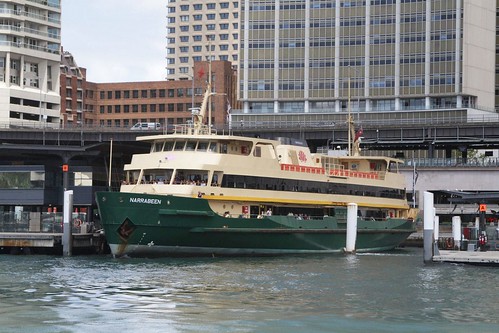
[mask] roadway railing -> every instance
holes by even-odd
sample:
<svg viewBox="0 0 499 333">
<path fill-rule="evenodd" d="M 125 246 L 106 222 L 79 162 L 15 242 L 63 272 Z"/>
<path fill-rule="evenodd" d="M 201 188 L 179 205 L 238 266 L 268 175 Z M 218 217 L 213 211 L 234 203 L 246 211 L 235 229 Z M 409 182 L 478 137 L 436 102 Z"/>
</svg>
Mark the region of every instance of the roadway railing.
<svg viewBox="0 0 499 333">
<path fill-rule="evenodd" d="M 403 167 L 419 168 L 436 167 L 443 167 L 447 168 L 452 167 L 499 167 L 499 158 L 495 157 L 475 157 L 471 158 L 427 158 L 407 159 L 403 159 L 405 163 Z"/>
<path fill-rule="evenodd" d="M 325 119 L 321 120 L 304 118 L 300 120 L 288 120 L 283 117 L 278 117 L 268 120 L 254 120 L 249 118 L 245 118 L 238 121 L 232 122 L 230 126 L 232 130 L 276 129 L 316 129 L 320 128 L 329 129 L 333 127 L 347 127 L 348 125 L 345 115 L 330 115 L 329 119 Z M 447 125 L 472 124 L 499 124 L 499 118 L 496 113 L 491 115 L 465 116 L 460 117 L 412 118 L 399 118 L 361 119 L 359 121 L 354 117 L 357 126 L 370 127 L 397 126 L 409 126 L 413 125 L 424 126 Z"/>
<path fill-rule="evenodd" d="M 493 111 L 461 108 L 462 109 L 441 109 L 419 110 L 379 111 L 368 111 L 352 112 L 351 117 L 354 122 L 365 127 L 388 126 L 408 126 L 417 125 L 421 126 L 466 124 L 489 123 L 499 124 L 499 114 Z M 285 128 L 291 129 L 295 129 L 343 127 L 348 126 L 348 114 L 346 111 L 336 112 L 330 111 L 322 113 L 259 113 L 242 113 L 241 110 L 231 111 L 231 129 L 235 130 L 239 129 L 243 130 Z"/>
<path fill-rule="evenodd" d="M 221 132 L 232 131 L 246 131 L 283 129 L 292 131 L 321 130 L 329 131 L 335 128 L 346 129 L 348 125 L 347 114 L 343 113 L 311 114 L 238 114 L 232 116 L 232 121 L 228 124 L 214 124 L 213 129 Z M 420 111 L 406 112 L 382 113 L 378 114 L 370 112 L 352 116 L 356 126 L 365 128 L 417 126 L 427 127 L 434 126 L 464 126 L 468 125 L 499 126 L 499 113 L 489 112 L 481 114 L 467 114 L 466 110 L 457 110 L 462 112 L 438 112 L 430 113 L 426 110 L 422 113 L 417 113 Z M 117 132 L 130 131 L 131 127 L 78 124 L 64 124 L 22 120 L 14 120 L 7 122 L 0 122 L 0 129 L 52 129 L 70 131 L 112 131 Z M 174 131 L 174 125 L 169 124 L 166 129 L 162 128 L 158 131 L 169 132 Z"/>
</svg>

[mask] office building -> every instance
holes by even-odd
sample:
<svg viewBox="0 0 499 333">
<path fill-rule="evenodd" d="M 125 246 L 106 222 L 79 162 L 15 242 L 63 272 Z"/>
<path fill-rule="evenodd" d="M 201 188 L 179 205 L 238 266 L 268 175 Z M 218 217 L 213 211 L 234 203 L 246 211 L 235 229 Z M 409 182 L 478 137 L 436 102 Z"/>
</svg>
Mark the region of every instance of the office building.
<svg viewBox="0 0 499 333">
<path fill-rule="evenodd" d="M 355 112 L 377 112 L 473 108 L 493 111 L 495 104 L 495 61 L 496 3 L 492 1 L 452 0 L 350 0 L 257 1 L 247 0 L 241 2 L 241 48 L 239 70 L 239 97 L 244 106 L 239 118 L 243 119 L 244 115 L 287 114 L 321 114 L 338 113 L 350 109 Z"/>
<path fill-rule="evenodd" d="M 167 8 L 167 80 L 189 80 L 194 76 L 193 67 L 195 62 L 210 60 L 228 61 L 237 66 L 239 47 L 239 1 L 216 0 L 208 1 L 201 1 L 169 0 Z"/>
<path fill-rule="evenodd" d="M 85 113 L 86 122 L 102 127 L 123 128 L 128 129 L 138 122 L 153 123 L 160 123 L 163 128 L 171 129 L 174 125 L 185 124 L 192 121 L 192 107 L 200 107 L 206 88 L 206 84 L 210 70 L 208 62 L 202 61 L 194 63 L 194 80 L 189 80 L 138 82 L 100 83 L 86 82 L 85 105 L 86 109 L 94 111 Z M 229 61 L 211 61 L 212 87 L 215 94 L 211 98 L 211 121 L 208 114 L 205 115 L 206 123 L 210 123 L 218 128 L 225 127 L 228 107 L 235 101 L 236 90 L 235 86 L 236 76 Z"/>
<path fill-rule="evenodd" d="M 59 66 L 60 62 L 61 28 L 60 18 L 61 14 L 61 7 L 60 0 L 8 0 L 0 2 L 0 125 L 4 127 L 19 126 L 37 126 L 58 127 L 60 121 Z"/>
</svg>

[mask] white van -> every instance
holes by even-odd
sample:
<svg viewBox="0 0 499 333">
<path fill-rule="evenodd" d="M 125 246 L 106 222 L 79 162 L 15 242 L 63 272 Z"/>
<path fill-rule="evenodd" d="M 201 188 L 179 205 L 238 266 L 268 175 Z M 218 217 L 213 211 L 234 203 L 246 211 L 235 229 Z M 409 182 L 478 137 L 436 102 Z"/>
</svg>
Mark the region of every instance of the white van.
<svg viewBox="0 0 499 333">
<path fill-rule="evenodd" d="M 160 123 L 148 122 L 138 122 L 129 129 L 134 130 L 161 130 L 162 127 Z"/>
</svg>

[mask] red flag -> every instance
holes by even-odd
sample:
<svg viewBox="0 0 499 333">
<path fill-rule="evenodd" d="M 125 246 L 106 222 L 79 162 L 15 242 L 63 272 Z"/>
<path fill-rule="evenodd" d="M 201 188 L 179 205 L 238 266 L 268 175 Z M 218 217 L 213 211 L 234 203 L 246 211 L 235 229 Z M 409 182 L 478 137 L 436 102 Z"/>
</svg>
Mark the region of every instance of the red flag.
<svg viewBox="0 0 499 333">
<path fill-rule="evenodd" d="M 362 126 L 356 133 L 355 135 L 354 142 L 358 140 L 358 139 L 362 136 L 363 132 Z"/>
</svg>

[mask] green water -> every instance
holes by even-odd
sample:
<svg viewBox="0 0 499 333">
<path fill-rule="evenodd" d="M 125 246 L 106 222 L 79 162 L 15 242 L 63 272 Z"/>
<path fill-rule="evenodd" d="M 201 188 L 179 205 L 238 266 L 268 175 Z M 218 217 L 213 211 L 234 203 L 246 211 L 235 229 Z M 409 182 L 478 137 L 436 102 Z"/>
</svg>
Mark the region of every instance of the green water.
<svg viewBox="0 0 499 333">
<path fill-rule="evenodd" d="M 234 258 L 116 259 L 106 256 L 80 256 L 68 258 L 52 256 L 0 256 L 0 332 L 249 332 L 498 332 L 499 314 L 499 268 L 444 264 L 424 265 L 422 249 L 408 249 L 383 254 L 302 256 L 267 258 Z"/>
</svg>

